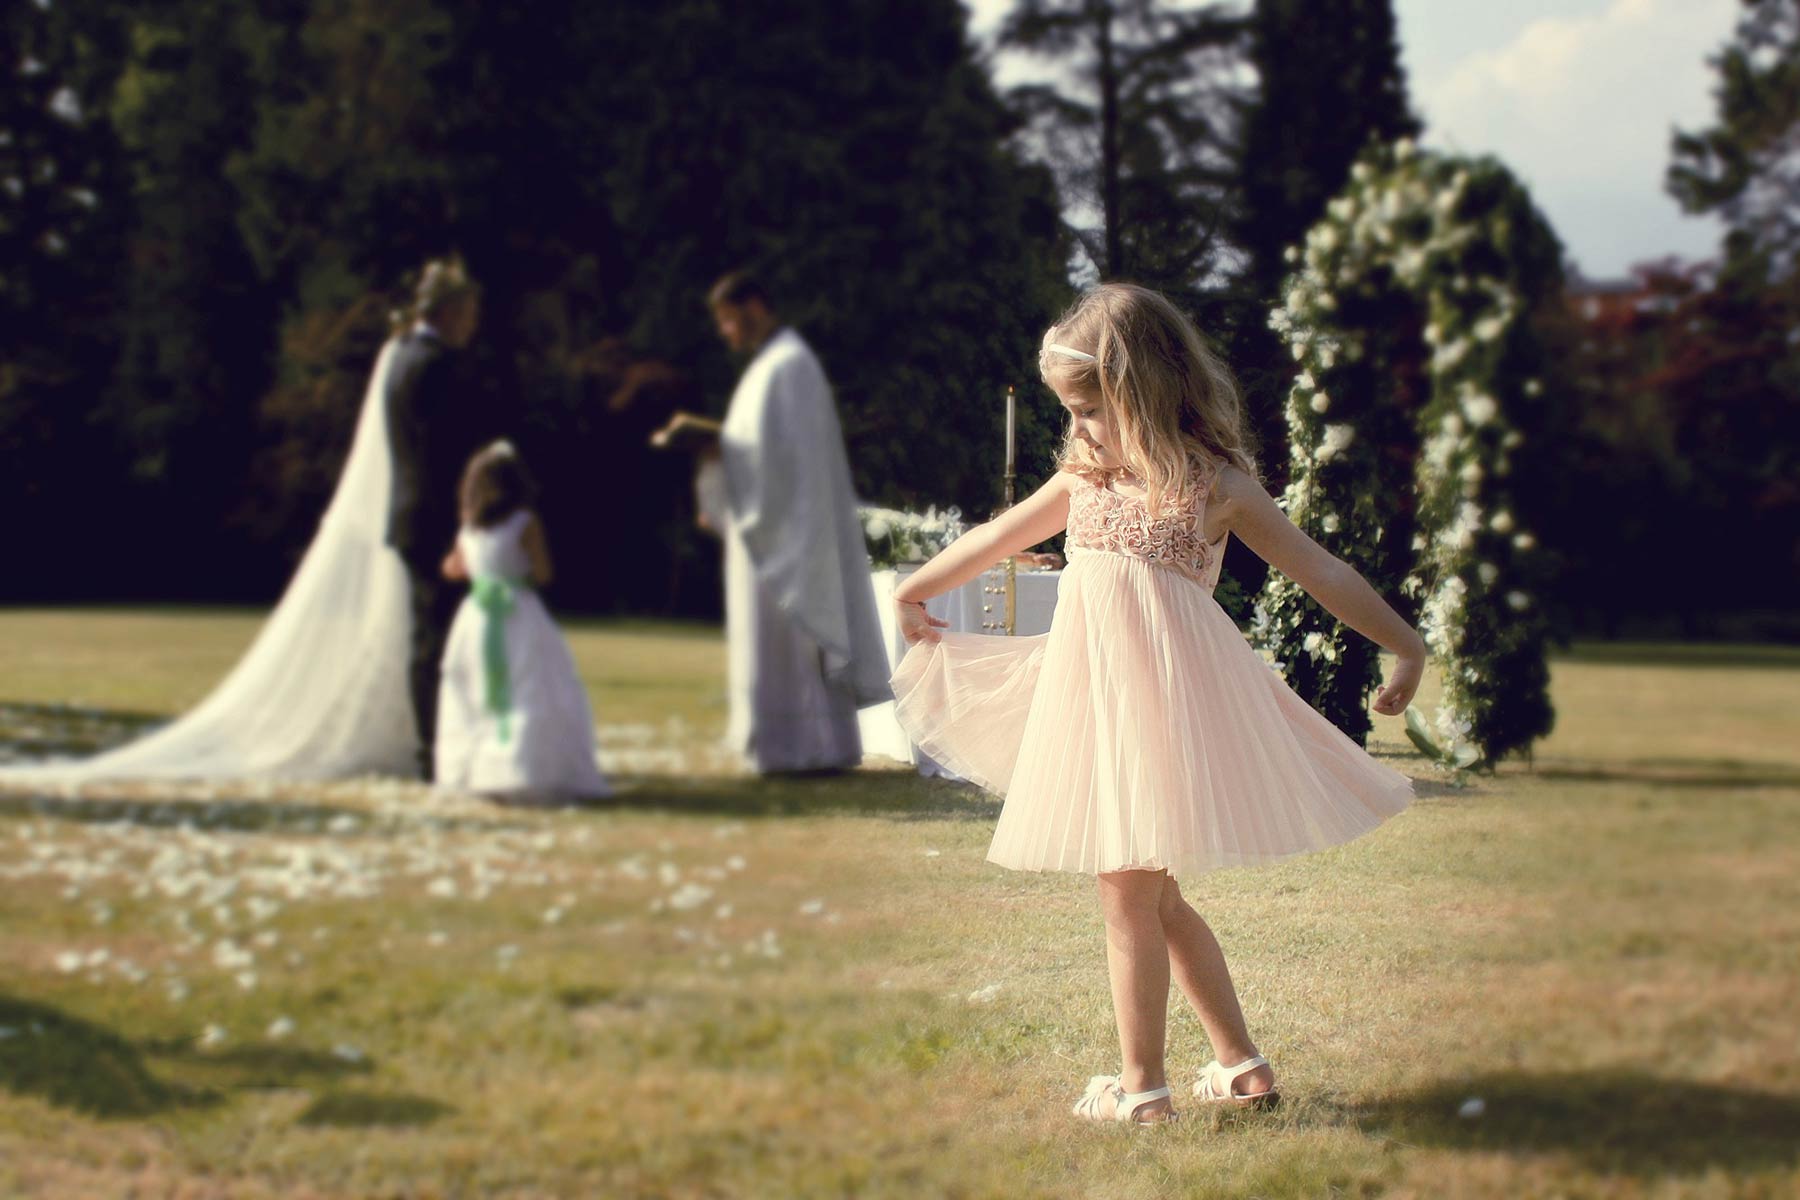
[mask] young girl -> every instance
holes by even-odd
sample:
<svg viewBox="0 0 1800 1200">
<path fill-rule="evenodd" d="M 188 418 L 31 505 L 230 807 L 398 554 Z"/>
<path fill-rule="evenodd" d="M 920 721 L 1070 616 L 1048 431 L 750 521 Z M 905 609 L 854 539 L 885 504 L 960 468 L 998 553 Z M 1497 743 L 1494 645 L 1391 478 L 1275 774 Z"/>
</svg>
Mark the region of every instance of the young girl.
<svg viewBox="0 0 1800 1200">
<path fill-rule="evenodd" d="M 550 581 L 552 570 L 542 525 L 530 506 L 535 488 L 514 448 L 502 440 L 475 453 L 460 482 L 462 529 L 442 568 L 446 578 L 471 581 L 471 593 L 455 615 L 443 661 L 435 760 L 437 785 L 524 803 L 555 803 L 604 796 L 609 789 L 597 766 L 593 716 L 569 651 L 534 589 Z"/>
<path fill-rule="evenodd" d="M 1353 628 L 1397 655 L 1397 668 L 1373 707 L 1387 715 L 1402 713 L 1418 685 L 1426 651 L 1422 640 L 1359 576 L 1292 525 L 1257 481 L 1236 388 L 1190 322 L 1159 294 L 1113 283 L 1087 293 L 1044 337 L 1039 371 L 1071 415 L 1057 475 L 1036 494 L 990 523 L 968 532 L 896 589 L 900 628 L 913 645 L 894 676 L 900 720 L 925 752 L 1006 798 L 988 858 L 1011 869 L 1080 871 L 1098 876 L 1123 1069 L 1119 1076 L 1095 1076 L 1074 1109 L 1082 1117 L 1148 1123 L 1174 1117 L 1164 1065 L 1166 1009 L 1171 976 L 1192 1003 L 1217 1054 L 1192 1087 L 1200 1101 L 1266 1105 L 1278 1099 L 1273 1071 L 1252 1042 L 1217 940 L 1177 887 L 1175 876 L 1278 858 L 1348 841 L 1406 807 L 1410 780 L 1375 761 L 1295 695 L 1254 651 L 1211 596 L 1227 537 L 1233 534 Z M 1050 633 L 1034 639 L 940 633 L 922 601 L 969 581 L 995 562 L 1066 529 L 1068 560 Z"/>
</svg>

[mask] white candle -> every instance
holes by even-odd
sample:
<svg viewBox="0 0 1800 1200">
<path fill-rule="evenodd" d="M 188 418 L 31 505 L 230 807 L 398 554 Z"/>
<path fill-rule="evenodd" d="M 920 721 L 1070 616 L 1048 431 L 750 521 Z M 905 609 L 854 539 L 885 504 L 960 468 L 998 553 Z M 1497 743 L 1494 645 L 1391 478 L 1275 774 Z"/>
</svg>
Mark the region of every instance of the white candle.
<svg viewBox="0 0 1800 1200">
<path fill-rule="evenodd" d="M 1015 398 L 1013 388 L 1009 386 L 1006 399 L 1006 411 L 1005 434 L 1006 441 L 1005 458 L 1005 469 L 1009 474 L 1015 470 Z"/>
</svg>

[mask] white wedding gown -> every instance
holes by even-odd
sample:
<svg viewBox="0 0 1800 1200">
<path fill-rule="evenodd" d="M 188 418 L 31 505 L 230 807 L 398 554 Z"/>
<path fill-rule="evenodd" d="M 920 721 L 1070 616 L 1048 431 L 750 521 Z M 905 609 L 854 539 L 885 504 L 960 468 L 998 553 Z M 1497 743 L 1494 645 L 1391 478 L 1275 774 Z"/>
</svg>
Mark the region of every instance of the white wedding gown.
<svg viewBox="0 0 1800 1200">
<path fill-rule="evenodd" d="M 146 779 L 263 780 L 314 780 L 374 773 L 415 775 L 416 730 L 407 685 L 411 588 L 405 566 L 386 540 L 393 467 L 386 424 L 385 383 L 395 343 L 383 346 L 367 388 L 349 456 L 329 506 L 297 572 L 250 648 L 229 674 L 194 710 L 139 740 L 86 760 L 0 769 L 0 784 Z"/>
</svg>

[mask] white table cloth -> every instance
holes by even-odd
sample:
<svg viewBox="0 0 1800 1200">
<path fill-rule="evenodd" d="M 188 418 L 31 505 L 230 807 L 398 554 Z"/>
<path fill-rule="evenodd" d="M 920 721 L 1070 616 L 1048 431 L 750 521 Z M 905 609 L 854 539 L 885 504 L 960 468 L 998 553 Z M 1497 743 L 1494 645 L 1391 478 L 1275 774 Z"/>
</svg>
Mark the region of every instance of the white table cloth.
<svg viewBox="0 0 1800 1200">
<path fill-rule="evenodd" d="M 984 628 L 984 624 L 1004 621 L 1004 594 L 987 594 L 983 588 L 999 585 L 1003 577 L 998 570 L 976 578 L 963 586 L 927 601 L 928 614 L 949 622 L 949 630 L 959 632 L 998 632 Z M 923 775 L 957 778 L 912 745 L 897 719 L 892 701 L 860 710 L 859 722 L 864 754 L 874 754 L 914 764 Z M 1048 632 L 1054 611 L 1060 571 L 1020 570 L 1017 575 L 1015 633 L 1026 636 Z M 912 564 L 896 568 L 871 573 L 890 663 L 895 668 L 909 647 L 898 633 L 893 597 L 899 583 L 918 568 Z"/>
</svg>

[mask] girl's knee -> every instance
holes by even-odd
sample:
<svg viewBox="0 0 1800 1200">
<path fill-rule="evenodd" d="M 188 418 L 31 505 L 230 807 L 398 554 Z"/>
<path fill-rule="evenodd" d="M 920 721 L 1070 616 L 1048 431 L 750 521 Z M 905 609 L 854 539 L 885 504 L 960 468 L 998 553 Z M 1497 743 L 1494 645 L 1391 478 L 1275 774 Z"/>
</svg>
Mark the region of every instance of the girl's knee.
<svg viewBox="0 0 1800 1200">
<path fill-rule="evenodd" d="M 1097 881 L 1103 908 L 1108 915 L 1132 916 L 1161 913 L 1164 882 L 1173 882 L 1164 871 L 1124 870 L 1099 874 Z"/>
<path fill-rule="evenodd" d="M 1176 915 L 1185 910 L 1192 910 L 1181 893 L 1177 882 L 1173 876 L 1166 876 L 1158 900 L 1159 913 L 1166 919 Z"/>
</svg>

